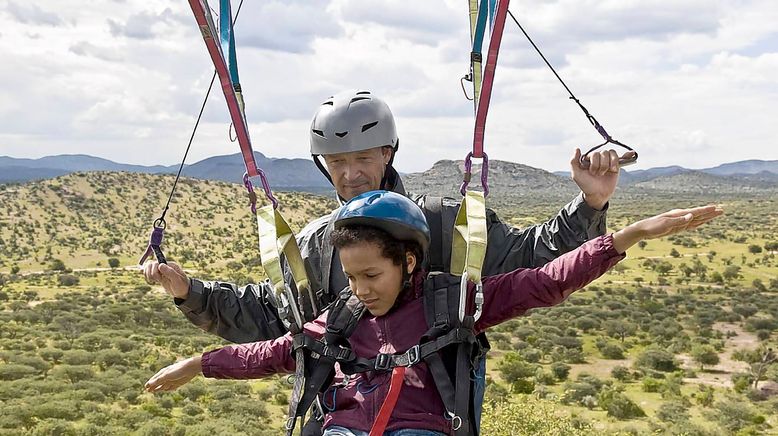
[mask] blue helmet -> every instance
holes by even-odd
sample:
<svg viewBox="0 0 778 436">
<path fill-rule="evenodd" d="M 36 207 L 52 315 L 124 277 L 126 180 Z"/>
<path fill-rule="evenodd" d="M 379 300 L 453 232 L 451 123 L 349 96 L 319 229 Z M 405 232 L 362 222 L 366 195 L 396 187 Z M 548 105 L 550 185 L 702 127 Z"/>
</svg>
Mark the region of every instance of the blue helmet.
<svg viewBox="0 0 778 436">
<path fill-rule="evenodd" d="M 378 228 L 385 231 L 397 240 L 418 242 L 425 254 L 430 246 L 430 231 L 424 214 L 419 206 L 404 195 L 389 191 L 376 190 L 367 192 L 354 197 L 343 206 L 336 215 L 334 225 L 336 229 L 355 224 Z"/>
</svg>

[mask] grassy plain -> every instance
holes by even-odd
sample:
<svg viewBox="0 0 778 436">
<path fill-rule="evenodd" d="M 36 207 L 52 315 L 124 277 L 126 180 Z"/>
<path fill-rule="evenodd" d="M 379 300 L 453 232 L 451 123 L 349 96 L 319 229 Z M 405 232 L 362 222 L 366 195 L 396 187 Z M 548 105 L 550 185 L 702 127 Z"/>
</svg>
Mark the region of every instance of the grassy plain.
<svg viewBox="0 0 778 436">
<path fill-rule="evenodd" d="M 494 329 L 488 370 L 491 381 L 487 396 L 498 403 L 543 404 L 574 428 L 614 434 L 778 434 L 778 369 L 772 367 L 756 391 L 733 382 L 751 366 L 733 358 L 734 352 L 778 344 L 778 260 L 765 246 L 778 240 L 778 202 L 777 198 L 718 198 L 714 195 L 682 198 L 622 198 L 617 194 L 609 206 L 609 230 L 672 208 L 711 203 L 723 204 L 728 213 L 723 218 L 696 232 L 671 239 L 653 240 L 630 251 L 625 262 L 558 307 L 533 311 L 529 315 Z M 261 419 L 255 434 L 277 434 L 290 390 L 285 377 L 241 383 L 199 381 L 187 394 L 148 395 L 140 392 L 140 384 L 164 364 L 226 343 L 188 324 L 159 288 L 147 288 L 135 266 L 145 246 L 152 221 L 160 214 L 172 177 L 114 173 L 86 173 L 22 185 L 0 185 L 0 331 L 0 406 L 7 418 L 0 420 L 0 434 L 49 433 L 58 427 L 66 434 L 106 434 L 123 429 L 143 434 L 215 434 L 201 422 L 244 422 L 246 415 L 217 405 L 238 385 L 236 397 L 252 406 Z M 194 276 L 245 284 L 264 279 L 256 248 L 256 227 L 240 186 L 184 179 L 167 217 L 165 248 L 168 258 L 179 262 Z M 94 399 L 77 399 L 83 403 L 75 414 L 32 408 L 22 413 L 33 385 L 44 401 L 64 401 L 62 390 L 80 392 L 99 387 L 113 371 L 131 379 L 115 393 L 106 388 Z M 300 193 L 280 193 L 282 211 L 296 230 L 335 207 L 334 200 Z M 561 204 L 522 203 L 493 203 L 501 218 L 521 228 L 552 217 Z M 554 364 L 565 363 L 570 371 L 565 378 L 523 377 L 535 386 L 528 395 L 500 369 L 504 358 L 513 352 L 539 373 L 550 373 Z M 605 409 L 603 391 L 618 390 L 642 410 L 646 416 L 624 419 Z M 94 359 L 76 363 L 89 375 L 76 381 L 65 374 L 66 361 L 48 358 L 54 349 L 75 357 L 80 348 L 96 354 Z M 675 366 L 666 372 L 636 364 L 643 354 L 658 347 L 671 352 Z M 701 369 L 689 354 L 696 344 L 714 347 L 720 362 Z M 600 386 L 590 400 L 569 399 L 575 381 Z M 609 332 L 608 322 L 624 320 L 635 327 L 622 339 Z M 98 332 L 113 339 L 97 346 L 82 338 Z M 601 350 L 605 344 L 622 350 L 623 358 L 606 358 Z M 713 387 L 713 401 L 701 405 L 701 386 Z M 624 380 L 616 380 L 611 371 L 621 365 L 631 374 Z M 667 403 L 680 404 L 688 413 L 667 413 Z M 118 418 L 127 409 L 137 414 L 135 423 Z M 83 327 L 69 338 L 67 319 Z M 113 364 L 106 364 L 111 350 L 125 356 Z M 658 380 L 656 391 L 646 392 L 645 379 Z M 729 429 L 723 419 L 732 422 L 745 416 L 743 423 Z M 118 338 L 131 338 L 133 345 L 123 344 Z M 733 412 L 732 402 L 747 408 Z M 109 268 L 109 259 L 116 259 L 118 267 Z M 107 316 L 129 309 L 129 314 Z M 740 308 L 754 307 L 744 315 Z"/>
</svg>

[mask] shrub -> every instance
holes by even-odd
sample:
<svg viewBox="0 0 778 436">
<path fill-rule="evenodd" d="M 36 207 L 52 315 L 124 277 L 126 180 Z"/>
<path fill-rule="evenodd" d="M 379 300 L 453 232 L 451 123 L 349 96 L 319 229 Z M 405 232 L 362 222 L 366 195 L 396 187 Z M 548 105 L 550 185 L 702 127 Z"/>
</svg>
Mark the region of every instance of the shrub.
<svg viewBox="0 0 778 436">
<path fill-rule="evenodd" d="M 648 348 L 638 356 L 635 362 L 635 366 L 640 369 L 647 369 L 666 372 L 674 371 L 677 367 L 674 355 L 665 350 L 657 348 Z"/>
<path fill-rule="evenodd" d="M 659 392 L 662 386 L 662 382 L 660 380 L 650 377 L 645 377 L 642 382 L 641 389 L 645 392 L 654 393 Z"/>
<path fill-rule="evenodd" d="M 615 360 L 619 360 L 624 359 L 624 356 L 622 348 L 615 344 L 609 344 L 604 346 L 600 351 L 604 358 L 609 359 Z"/>
<path fill-rule="evenodd" d="M 39 371 L 35 368 L 27 365 L 15 364 L 0 364 L 0 380 L 6 381 L 15 380 L 31 377 L 39 373 Z"/>
<path fill-rule="evenodd" d="M 67 287 L 74 286 L 79 284 L 80 280 L 77 276 L 70 274 L 62 274 L 58 276 L 58 281 L 59 285 Z"/>
<path fill-rule="evenodd" d="M 631 376 L 630 370 L 626 367 L 620 365 L 613 368 L 611 372 L 611 376 L 615 379 L 623 382 L 629 380 Z"/>
<path fill-rule="evenodd" d="M 521 397 L 519 401 L 502 403 L 484 403 L 483 416 L 481 423 L 481 434 L 495 436 L 538 435 L 552 435 L 581 436 L 593 434 L 593 429 L 589 423 L 579 418 L 573 419 L 566 416 L 559 416 L 553 403 L 528 397 Z"/>
<path fill-rule="evenodd" d="M 569 374 L 571 367 L 565 363 L 559 362 L 554 362 L 550 368 L 552 373 L 553 373 L 557 380 L 562 381 L 566 380 Z"/>
<path fill-rule="evenodd" d="M 601 407 L 606 410 L 608 415 L 621 420 L 625 420 L 644 417 L 645 413 L 639 406 L 622 393 L 614 389 L 604 389 L 598 396 L 598 401 Z"/>
</svg>

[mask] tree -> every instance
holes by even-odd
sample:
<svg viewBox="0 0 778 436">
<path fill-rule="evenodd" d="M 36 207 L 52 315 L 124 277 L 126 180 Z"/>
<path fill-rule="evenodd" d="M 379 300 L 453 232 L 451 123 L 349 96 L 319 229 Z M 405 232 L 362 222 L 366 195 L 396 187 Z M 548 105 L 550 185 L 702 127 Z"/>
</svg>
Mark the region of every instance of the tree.
<svg viewBox="0 0 778 436">
<path fill-rule="evenodd" d="M 508 352 L 498 364 L 497 368 L 503 378 L 508 383 L 513 384 L 520 379 L 534 376 L 537 368 L 537 366 L 524 361 L 518 353 L 514 352 Z"/>
<path fill-rule="evenodd" d="M 764 379 L 770 368 L 778 362 L 778 354 L 775 353 L 772 348 L 762 346 L 758 349 L 753 351 L 733 354 L 736 359 L 745 361 L 750 364 L 750 368 L 749 372 L 750 378 L 753 384 L 753 389 L 757 390 L 759 381 Z"/>
<path fill-rule="evenodd" d="M 644 411 L 634 402 L 621 392 L 613 388 L 604 388 L 597 396 L 598 402 L 603 409 L 607 411 L 608 416 L 611 416 L 621 420 L 627 420 L 646 416 Z"/>
<path fill-rule="evenodd" d="M 733 280 L 741 277 L 740 272 L 741 269 L 740 266 L 734 265 L 728 265 L 722 274 L 723 278 L 727 280 Z"/>
<path fill-rule="evenodd" d="M 647 241 L 643 240 L 642 240 L 638 242 L 638 247 L 641 249 L 645 249 L 645 248 L 647 245 Z"/>
<path fill-rule="evenodd" d="M 71 274 L 62 274 L 58 276 L 58 281 L 61 286 L 65 286 L 68 287 L 78 285 L 80 281 L 79 277 L 76 276 Z"/>
<path fill-rule="evenodd" d="M 117 268 L 120 266 L 120 262 L 118 258 L 110 257 L 108 260 L 109 267 L 113 269 Z"/>
<path fill-rule="evenodd" d="M 604 345 L 600 350 L 604 358 L 608 359 L 619 360 L 624 359 L 624 356 L 622 348 L 615 344 L 611 344 Z"/>
<path fill-rule="evenodd" d="M 708 345 L 694 345 L 691 351 L 691 355 L 695 362 L 700 363 L 700 369 L 703 370 L 705 365 L 715 365 L 719 363 L 719 357 L 716 351 L 712 346 Z"/>
<path fill-rule="evenodd" d="M 65 271 L 67 268 L 62 260 L 58 259 L 52 259 L 49 264 L 48 269 L 54 271 Z"/>
<path fill-rule="evenodd" d="M 554 362 L 551 366 L 551 371 L 554 375 L 558 381 L 564 381 L 568 377 L 571 367 L 563 362 Z"/>
<path fill-rule="evenodd" d="M 624 382 L 631 378 L 631 374 L 628 368 L 620 365 L 613 368 L 611 372 L 611 376 L 615 379 Z"/>
<path fill-rule="evenodd" d="M 31 377 L 39 373 L 36 368 L 27 365 L 15 364 L 0 364 L 0 380 L 6 381 L 15 380 Z"/>
<path fill-rule="evenodd" d="M 749 253 L 754 254 L 758 254 L 762 252 L 762 247 L 756 244 L 750 244 L 748 248 Z"/>
<path fill-rule="evenodd" d="M 620 338 L 621 342 L 623 343 L 626 337 L 635 333 L 637 329 L 636 325 L 630 322 L 619 319 L 615 320 L 609 320 L 604 323 L 604 325 L 606 332 L 609 336 L 614 337 Z"/>
<path fill-rule="evenodd" d="M 672 248 L 670 252 L 670 256 L 677 258 L 681 256 L 681 254 L 674 248 Z"/>
<path fill-rule="evenodd" d="M 674 371 L 677 367 L 677 362 L 676 362 L 673 354 L 661 348 L 647 348 L 636 359 L 635 364 L 637 368 L 668 372 Z"/>
</svg>

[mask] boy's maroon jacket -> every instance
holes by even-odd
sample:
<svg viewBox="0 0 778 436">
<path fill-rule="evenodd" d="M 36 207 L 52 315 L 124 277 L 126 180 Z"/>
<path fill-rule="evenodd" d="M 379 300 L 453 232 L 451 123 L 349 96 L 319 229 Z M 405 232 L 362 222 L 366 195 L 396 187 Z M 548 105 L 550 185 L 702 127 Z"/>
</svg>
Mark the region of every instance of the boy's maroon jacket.
<svg viewBox="0 0 778 436">
<path fill-rule="evenodd" d="M 531 308 L 552 306 L 561 303 L 574 291 L 581 288 L 603 274 L 625 256 L 614 249 L 612 235 L 604 235 L 587 242 L 577 249 L 558 257 L 541 268 L 521 269 L 483 279 L 484 307 L 482 315 L 474 327 L 477 332 L 523 314 Z M 401 353 L 419 343 L 421 337 L 428 329 L 425 319 L 422 294 L 422 280 L 417 276 L 413 287 L 415 292 L 402 295 L 391 311 L 379 318 L 366 313 L 349 339 L 353 349 L 359 357 L 371 358 L 380 353 Z M 207 377 L 237 379 L 259 378 L 279 373 L 293 373 L 296 367 L 291 351 L 292 336 L 288 334 L 278 339 L 231 346 L 205 353 L 202 357 L 203 374 Z M 324 395 L 324 406 L 332 410 L 325 415 L 324 427 L 336 425 L 358 430 L 369 431 L 388 392 L 391 373 L 369 372 L 356 375 L 344 383 L 344 375 L 337 367 L 334 385 Z M 406 428 L 423 429 L 451 433 L 451 421 L 446 419 L 443 405 L 426 365 L 422 362 L 407 369 L 402 390 L 387 427 L 387 431 Z M 308 335 L 319 338 L 324 334 L 327 312 L 304 327 Z"/>
</svg>

